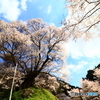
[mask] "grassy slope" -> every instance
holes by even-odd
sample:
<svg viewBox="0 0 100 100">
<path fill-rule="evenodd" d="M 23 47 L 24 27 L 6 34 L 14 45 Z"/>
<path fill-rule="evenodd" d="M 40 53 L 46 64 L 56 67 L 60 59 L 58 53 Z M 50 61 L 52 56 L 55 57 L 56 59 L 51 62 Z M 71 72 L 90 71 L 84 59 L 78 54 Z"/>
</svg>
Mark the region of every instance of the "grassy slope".
<svg viewBox="0 0 100 100">
<path fill-rule="evenodd" d="M 31 90 L 35 93 L 31 93 L 31 95 L 32 96 L 28 97 L 28 93 L 25 94 L 25 90 L 23 90 L 13 93 L 12 100 L 60 100 L 51 93 L 45 89 L 37 87 L 33 87 L 29 89 Z M 9 99 L 5 99 L 3 100 L 7 100 Z M 22 95 L 23 93 L 24 95 L 25 96 Z M 27 90 L 26 89 L 26 91 L 27 91 Z"/>
</svg>

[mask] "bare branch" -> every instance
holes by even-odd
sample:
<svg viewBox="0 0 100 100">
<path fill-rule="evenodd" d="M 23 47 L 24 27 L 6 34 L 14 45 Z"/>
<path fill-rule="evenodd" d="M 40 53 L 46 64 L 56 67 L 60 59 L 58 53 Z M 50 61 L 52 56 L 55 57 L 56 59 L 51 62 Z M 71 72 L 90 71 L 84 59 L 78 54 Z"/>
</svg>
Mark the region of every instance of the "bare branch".
<svg viewBox="0 0 100 100">
<path fill-rule="evenodd" d="M 95 3 L 99 2 L 99 0 L 91 2 L 87 1 L 89 0 L 84 0 L 88 3 L 91 4 L 91 3 Z"/>
<path fill-rule="evenodd" d="M 99 23 L 100 23 L 100 21 L 98 21 L 96 22 L 90 26 L 89 27 L 85 32 L 86 32 L 95 25 Z"/>
<path fill-rule="evenodd" d="M 72 35 L 79 35 L 78 34 L 78 33 L 82 35 L 83 34 L 87 32 L 87 31 L 91 31 L 93 27 L 93 26 L 97 25 L 97 28 L 99 27 L 100 17 L 99 18 L 100 14 L 100 0 L 90 1 L 92 0 L 88 1 L 90 0 L 82 0 L 82 1 L 80 0 L 68 0 L 70 4 L 69 7 L 69 15 L 65 23 L 64 22 L 65 28 L 66 30 L 70 31 Z M 96 28 L 96 27 L 94 28 L 95 30 Z M 78 3 L 76 2 L 78 1 Z M 78 36 L 74 36 L 76 37 Z"/>
</svg>

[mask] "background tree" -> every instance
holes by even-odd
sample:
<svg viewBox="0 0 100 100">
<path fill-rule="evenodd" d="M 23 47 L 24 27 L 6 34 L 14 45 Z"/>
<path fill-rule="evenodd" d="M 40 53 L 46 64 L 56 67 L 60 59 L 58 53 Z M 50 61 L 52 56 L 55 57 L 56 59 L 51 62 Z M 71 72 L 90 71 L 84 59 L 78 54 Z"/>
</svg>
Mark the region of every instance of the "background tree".
<svg viewBox="0 0 100 100">
<path fill-rule="evenodd" d="M 88 70 L 88 72 L 86 76 L 86 79 L 90 81 L 92 81 L 96 80 L 96 76 L 94 75 L 94 71 L 92 70 Z"/>
<path fill-rule="evenodd" d="M 0 21 L 0 31 L 1 29 L 0 36 L 0 57 L 3 61 L 6 66 L 6 67 L 13 66 L 13 68 L 16 64 L 17 62 L 20 67 L 21 70 L 22 68 L 22 72 L 23 70 L 25 74 L 25 68 L 24 61 L 25 63 L 27 59 L 29 59 L 24 57 L 28 55 L 26 55 L 29 50 L 28 48 L 29 46 L 30 37 L 29 39 L 28 35 L 25 35 L 22 33 L 20 31 L 17 27 L 17 25 L 15 28 L 15 24 L 9 23 L 2 21 Z M 19 23 L 17 22 L 16 22 L 17 24 Z M 21 27 L 20 24 L 19 27 Z"/>
<path fill-rule="evenodd" d="M 70 33 L 74 34 L 74 37 L 77 38 L 83 36 L 85 39 L 85 37 L 90 38 L 93 36 L 99 36 L 100 34 L 99 35 L 100 27 L 100 0 L 66 0 L 67 2 L 68 13 L 68 17 L 66 18 L 64 23 L 65 27 L 65 29 L 70 31 Z M 94 34 L 95 33 L 97 34 Z"/>
<path fill-rule="evenodd" d="M 8 68 L 2 67 L 0 70 L 0 90 L 2 93 L 4 89 L 7 90 L 5 89 L 10 89 L 12 85 L 12 83 L 14 72 L 14 68 L 10 67 Z M 16 75 L 15 79 L 16 81 L 14 83 L 14 91 L 16 88 L 16 91 L 18 87 L 19 88 L 23 81 L 21 80 L 22 76 L 24 79 L 24 73 L 21 73 L 18 69 Z"/>
<path fill-rule="evenodd" d="M 31 20 L 30 20 L 25 23 L 21 21 L 12 22 L 8 23 L 3 21 L 0 21 L 0 57 L 6 66 L 4 67 L 12 67 L 16 65 L 17 62 L 18 64 L 18 69 L 24 73 L 26 74 L 26 76 L 22 85 L 22 88 L 26 88 L 33 85 L 36 77 L 40 74 L 39 73 L 43 71 L 50 72 L 52 71 L 53 73 L 59 70 L 63 64 L 66 57 L 66 53 L 62 47 L 62 44 L 66 41 L 68 40 L 69 35 L 61 29 L 56 27 L 57 26 L 50 26 L 48 25 L 40 19 L 33 19 Z"/>
<path fill-rule="evenodd" d="M 100 88 L 99 90 L 100 86 L 100 68 L 99 67 L 100 65 L 97 66 L 97 67 L 90 71 L 94 72 L 91 74 L 93 74 L 92 78 L 93 76 L 93 80 L 89 79 L 91 78 L 87 78 L 83 80 L 82 81 L 82 88 L 83 92 L 98 92 L 99 95 L 97 96 L 88 96 L 83 98 L 87 100 L 93 99 L 91 100 L 99 100 L 100 98 Z"/>
</svg>

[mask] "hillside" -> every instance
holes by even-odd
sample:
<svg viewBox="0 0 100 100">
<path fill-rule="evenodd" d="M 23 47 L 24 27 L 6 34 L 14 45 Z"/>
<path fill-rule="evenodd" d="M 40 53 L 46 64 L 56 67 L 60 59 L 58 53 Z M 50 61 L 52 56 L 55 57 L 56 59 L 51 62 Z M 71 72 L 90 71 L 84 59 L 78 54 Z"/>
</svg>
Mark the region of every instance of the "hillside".
<svg viewBox="0 0 100 100">
<path fill-rule="evenodd" d="M 17 92 L 14 92 L 12 96 L 12 100 L 60 100 L 58 98 L 54 96 L 54 95 L 47 90 L 39 87 L 33 87 L 29 88 L 26 89 L 22 90 L 21 90 Z M 6 100 L 8 100 L 8 98 L 3 99 Z"/>
<path fill-rule="evenodd" d="M 38 87 L 34 87 L 30 89 L 22 90 L 18 91 L 17 89 L 18 92 L 14 92 L 13 97 L 13 99 L 11 100 L 32 100 L 30 99 L 35 100 L 70 100 L 70 98 L 69 91 L 70 91 L 75 88 L 79 88 L 74 86 L 73 86 L 67 83 L 62 80 L 60 80 L 56 77 L 48 73 L 44 72 L 42 72 L 35 80 L 35 86 L 36 86 Z M 6 89 L 1 88 L 1 92 L 2 90 L 3 92 L 4 90 L 9 92 L 4 93 L 2 92 L 1 93 L 0 98 L 0 100 L 8 100 L 7 96 L 7 94 L 9 98 L 9 95 L 10 91 L 7 90 L 9 90 L 12 82 L 12 80 L 7 80 L 10 82 L 8 83 L 10 84 L 6 84 L 9 82 L 6 82 L 5 85 L 9 87 L 9 89 L 4 88 Z M 12 91 L 16 91 L 15 89 Z M 57 97 L 60 99 L 55 98 Z M 2 83 L 1 86 L 2 88 Z M 5 98 L 7 99 L 4 99 Z"/>
</svg>

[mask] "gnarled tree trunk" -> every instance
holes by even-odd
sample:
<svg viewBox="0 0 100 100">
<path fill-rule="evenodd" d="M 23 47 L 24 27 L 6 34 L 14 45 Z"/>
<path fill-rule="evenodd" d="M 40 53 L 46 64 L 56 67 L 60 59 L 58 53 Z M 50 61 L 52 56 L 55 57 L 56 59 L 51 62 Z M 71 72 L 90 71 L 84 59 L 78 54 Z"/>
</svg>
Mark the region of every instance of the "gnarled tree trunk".
<svg viewBox="0 0 100 100">
<path fill-rule="evenodd" d="M 31 71 L 31 72 L 27 74 L 25 79 L 24 80 L 24 81 L 21 86 L 21 89 L 23 89 L 34 86 L 35 80 L 35 79 L 39 74 L 41 72 L 37 72 Z"/>
</svg>

